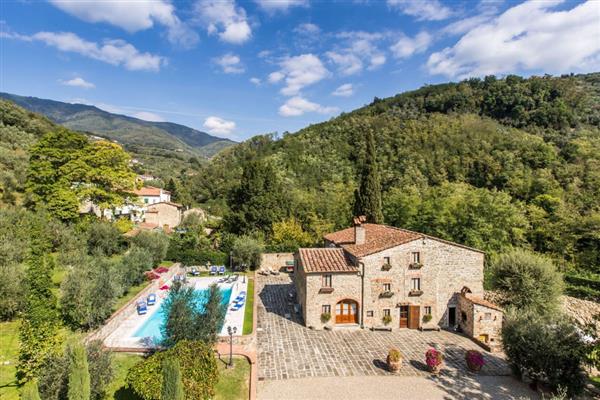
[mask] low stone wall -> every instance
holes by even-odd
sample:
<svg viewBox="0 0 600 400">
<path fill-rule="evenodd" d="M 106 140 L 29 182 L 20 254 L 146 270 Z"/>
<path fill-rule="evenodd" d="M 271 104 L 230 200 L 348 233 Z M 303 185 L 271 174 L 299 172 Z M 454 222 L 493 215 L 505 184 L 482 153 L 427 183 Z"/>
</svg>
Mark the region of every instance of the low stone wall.
<svg viewBox="0 0 600 400">
<path fill-rule="evenodd" d="M 159 281 L 168 281 L 176 274 L 183 271 L 180 263 L 174 263 L 169 269 L 169 271 L 161 275 L 161 279 L 156 280 L 151 283 L 112 315 L 101 327 L 89 334 L 85 339 L 86 343 L 93 340 L 99 340 L 103 341 L 132 313 L 136 312 L 136 302 L 141 298 L 146 298 L 150 293 L 159 291 Z"/>
<path fill-rule="evenodd" d="M 271 270 L 275 271 L 279 271 L 286 267 L 286 261 L 294 261 L 294 257 L 293 253 L 266 253 L 262 255 L 261 264 L 261 269 Z"/>
</svg>

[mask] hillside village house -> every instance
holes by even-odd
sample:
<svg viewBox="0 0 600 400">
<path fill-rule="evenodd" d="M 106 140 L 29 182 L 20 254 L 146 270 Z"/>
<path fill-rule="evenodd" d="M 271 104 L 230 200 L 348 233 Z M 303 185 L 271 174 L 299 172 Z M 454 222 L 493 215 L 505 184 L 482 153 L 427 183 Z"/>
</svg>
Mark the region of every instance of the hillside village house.
<svg viewBox="0 0 600 400">
<path fill-rule="evenodd" d="M 494 350 L 498 348 L 502 321 L 502 310 L 483 299 L 483 275 L 484 253 L 476 249 L 423 234 L 389 226 L 367 223 L 363 216 L 354 219 L 354 227 L 325 235 L 325 248 L 301 248 L 295 255 L 295 281 L 298 298 L 306 325 L 315 329 L 346 327 L 382 328 L 389 329 L 453 328 L 459 326 L 470 336 L 488 349 Z"/>
</svg>

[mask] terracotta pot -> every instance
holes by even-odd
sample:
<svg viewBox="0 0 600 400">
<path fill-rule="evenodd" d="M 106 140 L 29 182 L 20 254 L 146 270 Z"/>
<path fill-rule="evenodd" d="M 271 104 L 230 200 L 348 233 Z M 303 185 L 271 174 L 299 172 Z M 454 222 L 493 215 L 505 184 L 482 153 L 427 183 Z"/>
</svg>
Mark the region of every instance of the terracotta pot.
<svg viewBox="0 0 600 400">
<path fill-rule="evenodd" d="M 386 360 L 388 368 L 390 372 L 396 372 L 401 368 L 402 364 L 402 358 L 399 358 L 401 359 L 397 361 L 393 361 L 391 360 L 389 355 L 388 355 Z"/>
<path fill-rule="evenodd" d="M 443 364 L 439 364 L 439 365 L 433 367 L 429 367 L 430 372 L 435 375 L 438 375 L 440 372 L 443 366 Z"/>
<path fill-rule="evenodd" d="M 471 372 L 477 373 L 481 370 L 482 366 L 477 364 L 472 363 L 467 360 L 467 364 L 468 368 Z"/>
</svg>

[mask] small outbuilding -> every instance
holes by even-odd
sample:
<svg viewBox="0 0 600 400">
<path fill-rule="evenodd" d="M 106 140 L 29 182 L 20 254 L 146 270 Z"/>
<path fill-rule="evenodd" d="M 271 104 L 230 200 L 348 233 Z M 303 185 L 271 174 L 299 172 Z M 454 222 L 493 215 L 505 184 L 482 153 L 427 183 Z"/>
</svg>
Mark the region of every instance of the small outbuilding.
<svg viewBox="0 0 600 400">
<path fill-rule="evenodd" d="M 502 308 L 482 298 L 473 295 L 468 287 L 465 286 L 461 291 L 458 300 L 459 308 L 460 312 L 459 325 L 462 331 L 476 342 L 487 350 L 493 352 L 502 350 L 501 337 L 501 332 L 504 314 Z"/>
</svg>

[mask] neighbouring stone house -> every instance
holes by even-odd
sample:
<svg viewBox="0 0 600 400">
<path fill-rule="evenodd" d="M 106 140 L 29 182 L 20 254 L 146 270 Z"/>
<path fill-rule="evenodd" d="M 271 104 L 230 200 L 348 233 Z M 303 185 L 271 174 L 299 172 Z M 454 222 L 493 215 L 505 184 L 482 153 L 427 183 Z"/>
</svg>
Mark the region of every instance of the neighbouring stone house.
<svg viewBox="0 0 600 400">
<path fill-rule="evenodd" d="M 431 328 L 436 329 L 458 327 L 463 310 L 471 320 L 483 305 L 472 300 L 483 298 L 483 275 L 484 255 L 482 251 L 420 233 L 384 225 L 365 223 L 365 217 L 357 217 L 353 227 L 325 235 L 325 248 L 301 248 L 294 254 L 295 268 L 294 276 L 298 299 L 306 325 L 315 329 L 321 329 L 325 327 L 352 326 L 367 328 L 410 329 Z M 476 324 L 475 334 L 488 334 L 488 340 L 498 340 L 495 321 L 491 320 L 489 329 L 483 327 L 489 322 L 483 319 Z M 322 315 L 331 315 L 330 321 L 322 321 Z M 466 287 L 470 293 L 462 295 L 461 290 Z M 461 296 L 471 300 L 461 302 Z"/>
<path fill-rule="evenodd" d="M 169 201 L 170 202 L 160 202 L 152 205 L 147 208 L 144 214 L 146 224 L 152 224 L 158 227 L 169 229 L 178 226 L 182 220 L 183 206 Z"/>
<path fill-rule="evenodd" d="M 504 314 L 503 309 L 481 297 L 473 295 L 468 287 L 464 287 L 458 297 L 458 305 L 461 314 L 459 318 L 459 325 L 462 331 L 485 348 L 491 351 L 496 351 L 501 349 L 501 332 Z"/>
</svg>

